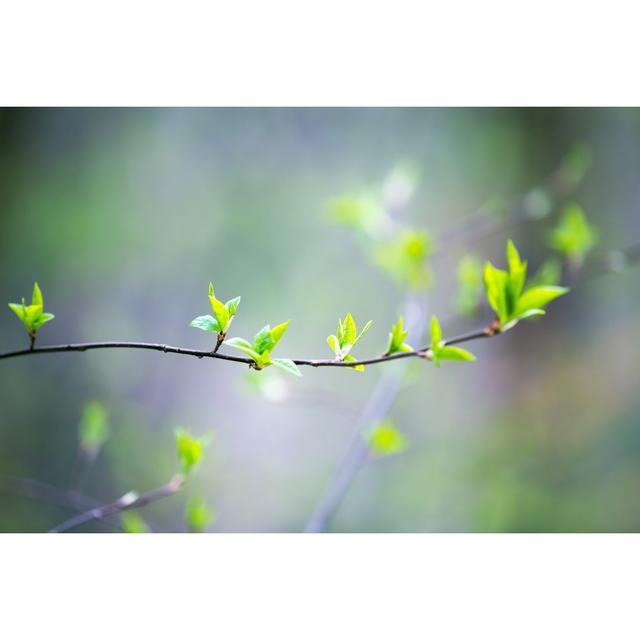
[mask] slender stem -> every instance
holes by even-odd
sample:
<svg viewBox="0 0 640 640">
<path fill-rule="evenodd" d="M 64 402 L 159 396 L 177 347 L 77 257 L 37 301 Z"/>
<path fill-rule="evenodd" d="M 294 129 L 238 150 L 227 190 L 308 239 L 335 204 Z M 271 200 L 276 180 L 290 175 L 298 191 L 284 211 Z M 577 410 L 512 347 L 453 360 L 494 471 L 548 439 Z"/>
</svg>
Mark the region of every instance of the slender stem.
<svg viewBox="0 0 640 640">
<path fill-rule="evenodd" d="M 50 529 L 49 533 L 61 533 L 75 528 L 93 520 L 99 519 L 103 519 L 129 509 L 139 508 L 175 493 L 181 488 L 185 481 L 185 477 L 181 474 L 177 474 L 166 484 L 159 488 L 138 496 L 134 493 L 130 492 L 122 496 L 113 503 L 94 508 L 77 515 Z"/>
</svg>

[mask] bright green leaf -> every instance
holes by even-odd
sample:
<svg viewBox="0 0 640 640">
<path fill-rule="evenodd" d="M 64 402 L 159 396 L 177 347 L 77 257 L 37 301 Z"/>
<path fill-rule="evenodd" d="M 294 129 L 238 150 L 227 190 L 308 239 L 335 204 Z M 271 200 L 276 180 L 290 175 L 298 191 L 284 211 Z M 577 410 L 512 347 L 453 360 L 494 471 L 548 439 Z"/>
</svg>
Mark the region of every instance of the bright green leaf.
<svg viewBox="0 0 640 640">
<path fill-rule="evenodd" d="M 553 300 L 560 296 L 564 295 L 569 292 L 569 288 L 554 286 L 539 286 L 527 290 L 519 299 L 515 311 L 516 315 L 520 315 L 525 312 L 531 309 L 541 309 Z"/>
<path fill-rule="evenodd" d="M 271 330 L 270 325 L 265 325 L 254 337 L 253 348 L 257 353 L 261 354 L 270 352 L 273 346 L 273 340 L 271 336 Z"/>
<path fill-rule="evenodd" d="M 273 350 L 280 340 L 285 332 L 288 326 L 290 321 L 285 322 L 280 324 L 270 330 L 269 333 L 271 340 L 271 346 L 269 349 L 269 353 Z"/>
<path fill-rule="evenodd" d="M 343 337 L 341 343 L 341 347 L 347 346 L 351 346 L 355 344 L 356 334 L 357 331 L 355 322 L 352 317 L 350 313 L 348 313 L 344 320 L 343 327 Z"/>
<path fill-rule="evenodd" d="M 551 232 L 549 238 L 550 246 L 564 254 L 572 260 L 580 264 L 588 252 L 597 244 L 598 234 L 595 228 L 589 224 L 581 207 L 574 203 L 566 207 L 558 225 Z"/>
<path fill-rule="evenodd" d="M 257 363 L 260 359 L 260 354 L 254 350 L 253 346 L 247 341 L 241 338 L 234 337 L 229 339 L 225 340 L 224 345 L 237 349 L 243 352 L 250 357 Z"/>
<path fill-rule="evenodd" d="M 369 330 L 373 323 L 373 321 L 369 320 L 365 325 L 357 337 L 356 337 L 354 341 L 354 345 L 357 344 L 364 335 Z"/>
<path fill-rule="evenodd" d="M 40 289 L 37 283 L 35 281 L 32 296 L 32 306 L 38 306 L 43 307 L 43 297 Z"/>
<path fill-rule="evenodd" d="M 398 321 L 393 327 L 389 335 L 389 341 L 386 353 L 388 355 L 399 352 L 406 352 L 413 351 L 412 347 L 404 342 L 408 335 L 408 331 L 405 330 L 403 326 L 403 319 L 401 315 Z"/>
<path fill-rule="evenodd" d="M 221 332 L 226 332 L 229 324 L 230 319 L 230 315 L 229 311 L 225 305 L 214 297 L 210 296 L 209 298 L 213 311 L 214 316 L 218 323 L 220 328 Z"/>
<path fill-rule="evenodd" d="M 445 346 L 438 348 L 438 356 L 440 360 L 463 361 L 475 361 L 476 359 L 474 355 L 464 349 L 452 346 Z"/>
<path fill-rule="evenodd" d="M 327 342 L 329 346 L 333 351 L 336 354 L 338 354 L 340 350 L 340 346 L 339 342 L 338 337 L 334 335 L 331 335 L 327 337 Z"/>
<path fill-rule="evenodd" d="M 430 329 L 432 345 L 432 348 L 437 348 L 440 344 L 442 340 L 442 332 L 441 327 L 438 320 L 436 316 L 434 315 L 431 320 L 431 325 Z"/>
</svg>

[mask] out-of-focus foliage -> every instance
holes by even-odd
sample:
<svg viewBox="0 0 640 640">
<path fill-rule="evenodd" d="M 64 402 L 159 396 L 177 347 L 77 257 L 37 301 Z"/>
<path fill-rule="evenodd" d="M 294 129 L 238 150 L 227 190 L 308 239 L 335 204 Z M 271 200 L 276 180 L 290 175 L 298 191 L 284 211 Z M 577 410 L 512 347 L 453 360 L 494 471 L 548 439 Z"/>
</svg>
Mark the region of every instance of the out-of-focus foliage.
<svg viewBox="0 0 640 640">
<path fill-rule="evenodd" d="M 556 286 L 560 283 L 562 275 L 562 266 L 560 261 L 556 257 L 551 257 L 544 262 L 538 269 L 532 278 L 529 279 L 527 286 L 529 288 L 540 286 Z"/>
<path fill-rule="evenodd" d="M 565 255 L 574 264 L 581 265 L 589 251 L 595 246 L 598 240 L 598 234 L 594 227 L 589 224 L 583 210 L 578 204 L 572 203 L 566 207 L 559 223 L 551 232 L 549 236 L 549 242 L 552 247 Z"/>
<path fill-rule="evenodd" d="M 210 509 L 205 500 L 200 497 L 194 495 L 188 499 L 185 510 L 185 521 L 189 531 L 196 533 L 203 532 L 215 521 L 215 513 Z"/>
<path fill-rule="evenodd" d="M 91 458 L 96 457 L 100 450 L 111 436 L 111 430 L 108 423 L 108 412 L 105 406 L 101 403 L 97 401 L 90 401 L 85 405 L 78 432 L 80 448 L 83 453 Z"/>
<path fill-rule="evenodd" d="M 150 528 L 138 512 L 131 510 L 121 512 L 121 521 L 123 529 L 127 533 L 146 533 L 150 532 Z"/>
<path fill-rule="evenodd" d="M 14 312 L 24 325 L 31 337 L 35 337 L 37 330 L 45 323 L 55 318 L 53 314 L 43 312 L 43 297 L 40 289 L 36 281 L 33 289 L 31 305 L 26 306 L 25 298 L 22 298 L 21 304 L 13 303 L 9 303 L 9 306 Z"/>
<path fill-rule="evenodd" d="M 176 429 L 175 434 L 176 445 L 179 461 L 180 459 L 182 474 L 188 475 L 200 464 L 204 450 L 208 443 L 208 437 L 198 438 L 191 436 L 187 430 L 183 429 Z"/>
<path fill-rule="evenodd" d="M 375 253 L 375 261 L 381 269 L 391 276 L 399 287 L 417 290 L 424 290 L 432 284 L 433 274 L 427 259 L 433 254 L 434 246 L 430 235 L 427 230 L 411 229 L 406 228 L 396 233 L 392 239 L 377 246 Z"/>
<path fill-rule="evenodd" d="M 375 426 L 365 435 L 372 452 L 378 455 L 391 455 L 404 452 L 407 448 L 408 444 L 406 436 L 401 432 L 391 420 L 384 420 Z"/>
<path fill-rule="evenodd" d="M 462 258 L 458 266 L 457 273 L 458 288 L 456 298 L 456 308 L 461 315 L 470 317 L 475 314 L 480 304 L 482 289 L 482 264 L 475 256 L 467 255 Z"/>
<path fill-rule="evenodd" d="M 486 263 L 484 273 L 484 281 L 488 303 L 496 313 L 500 331 L 506 331 L 514 326 L 521 320 L 534 316 L 545 314 L 543 307 L 556 298 L 567 293 L 569 289 L 564 287 L 552 286 L 538 286 L 525 288 L 527 266 L 526 262 L 521 261 L 520 256 L 513 242 L 509 240 L 507 244 L 507 258 L 509 270 L 505 271 L 495 268 L 490 262 Z"/>
</svg>

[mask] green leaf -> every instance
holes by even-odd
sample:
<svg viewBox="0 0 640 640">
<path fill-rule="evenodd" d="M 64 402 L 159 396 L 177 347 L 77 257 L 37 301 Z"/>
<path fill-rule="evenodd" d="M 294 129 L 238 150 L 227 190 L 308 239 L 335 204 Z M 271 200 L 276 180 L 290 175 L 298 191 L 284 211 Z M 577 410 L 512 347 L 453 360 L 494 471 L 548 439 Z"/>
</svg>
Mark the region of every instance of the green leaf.
<svg viewBox="0 0 640 640">
<path fill-rule="evenodd" d="M 438 349 L 438 356 L 440 360 L 463 361 L 475 361 L 476 359 L 474 355 L 467 351 L 461 348 L 446 345 Z"/>
<path fill-rule="evenodd" d="M 55 318 L 54 314 L 48 313 L 41 313 L 34 321 L 34 327 L 37 331 L 43 324 Z"/>
<path fill-rule="evenodd" d="M 214 316 L 218 323 L 221 332 L 226 332 L 229 324 L 230 318 L 230 314 L 227 308 L 223 303 L 211 295 L 209 298 L 213 311 Z"/>
<path fill-rule="evenodd" d="M 334 335 L 331 335 L 327 337 L 327 342 L 329 346 L 336 355 L 340 352 L 340 346 L 339 342 L 338 337 Z"/>
<path fill-rule="evenodd" d="M 121 512 L 121 521 L 123 528 L 126 533 L 134 534 L 147 533 L 151 531 L 144 520 L 137 512 L 129 510 Z"/>
<path fill-rule="evenodd" d="M 43 297 L 40 289 L 37 283 L 35 281 L 32 296 L 32 306 L 38 306 L 43 307 Z"/>
<path fill-rule="evenodd" d="M 506 321 L 508 317 L 507 300 L 507 290 L 509 277 L 507 272 L 496 268 L 488 261 L 485 265 L 483 277 L 488 303 L 495 312 L 500 322 Z"/>
<path fill-rule="evenodd" d="M 241 338 L 234 337 L 229 339 L 225 340 L 224 345 L 230 347 L 235 348 L 243 352 L 250 357 L 257 363 L 260 359 L 260 354 L 254 350 L 253 346 L 247 341 Z"/>
<path fill-rule="evenodd" d="M 272 365 L 289 373 L 297 376 L 302 378 L 302 374 L 297 366 L 292 360 L 288 359 L 277 359 L 275 358 L 270 361 Z"/>
<path fill-rule="evenodd" d="M 355 339 L 353 345 L 357 344 L 366 332 L 369 330 L 373 323 L 373 321 L 369 320 L 365 325 L 360 333 Z"/>
<path fill-rule="evenodd" d="M 207 439 L 203 438 L 199 439 L 191 436 L 185 429 L 177 429 L 175 432 L 176 444 L 178 456 L 182 466 L 182 472 L 187 475 L 196 468 L 201 461 L 204 449 L 207 443 Z"/>
<path fill-rule="evenodd" d="M 253 345 L 253 349 L 259 354 L 268 353 L 272 349 L 273 343 L 271 335 L 271 330 L 270 325 L 265 325 L 254 337 Z"/>
<path fill-rule="evenodd" d="M 212 282 L 210 282 L 209 289 L 209 297 L 215 297 L 214 290 L 214 288 Z"/>
<path fill-rule="evenodd" d="M 202 532 L 213 523 L 215 518 L 214 514 L 209 508 L 204 500 L 195 496 L 191 496 L 187 502 L 185 510 L 185 521 L 190 532 Z"/>
<path fill-rule="evenodd" d="M 512 240 L 508 240 L 507 245 L 507 257 L 509 269 L 508 307 L 509 313 L 512 313 L 515 308 L 516 303 L 523 289 L 526 277 L 527 263 L 521 261 L 520 256 Z"/>
<path fill-rule="evenodd" d="M 342 347 L 355 345 L 356 335 L 357 330 L 355 322 L 349 312 L 346 317 L 342 326 L 342 331 L 343 335 L 340 343 Z"/>
<path fill-rule="evenodd" d="M 560 296 L 564 295 L 569 292 L 569 288 L 554 286 L 540 286 L 528 289 L 519 299 L 516 307 L 515 314 L 519 315 L 531 309 L 541 309 L 553 300 Z"/>
<path fill-rule="evenodd" d="M 403 341 L 408 337 L 408 331 L 404 330 L 403 323 L 403 317 L 400 315 L 398 322 L 393 326 L 391 331 L 389 334 L 389 341 L 386 353 L 389 355 L 399 352 L 406 352 L 413 351 L 412 347 Z"/>
<path fill-rule="evenodd" d="M 442 331 L 438 320 L 436 316 L 434 315 L 431 320 L 431 325 L 430 329 L 432 344 L 432 348 L 438 348 L 442 340 Z"/>
<path fill-rule="evenodd" d="M 287 321 L 280 324 L 270 330 L 269 332 L 271 340 L 271 345 L 269 349 L 269 353 L 273 350 L 280 340 L 285 332 L 290 322 L 291 321 Z"/>
<path fill-rule="evenodd" d="M 26 318 L 26 308 L 19 304 L 13 303 L 9 303 L 8 305 L 14 312 L 20 320 L 24 323 Z"/>
<path fill-rule="evenodd" d="M 343 359 L 344 362 L 357 362 L 357 359 L 350 355 L 346 355 Z M 356 366 L 348 367 L 349 368 L 356 371 L 364 371 L 366 366 L 362 365 L 354 365 Z"/>
<path fill-rule="evenodd" d="M 559 251 L 577 263 L 581 263 L 586 255 L 598 242 L 598 231 L 589 224 L 581 207 L 574 203 L 567 206 L 559 223 L 551 232 L 549 236 L 549 243 L 551 247 Z"/>
<path fill-rule="evenodd" d="M 111 436 L 111 432 L 108 423 L 108 412 L 104 405 L 96 401 L 92 401 L 85 404 L 81 422 L 79 428 L 79 441 L 81 450 L 88 456 L 95 457 Z"/>
<path fill-rule="evenodd" d="M 190 324 L 191 327 L 199 328 L 203 331 L 212 333 L 216 333 L 216 334 L 220 332 L 220 326 L 215 318 L 209 315 L 205 315 L 203 316 L 199 316 L 193 319 Z"/>
<path fill-rule="evenodd" d="M 241 295 L 232 299 L 225 303 L 225 307 L 226 307 L 228 311 L 230 316 L 233 317 L 236 313 L 239 305 L 241 301 Z"/>
<path fill-rule="evenodd" d="M 407 449 L 407 439 L 395 426 L 391 421 L 387 420 L 380 423 L 376 426 L 368 433 L 366 438 L 371 449 L 376 453 L 382 455 L 391 455 L 401 453 Z"/>
</svg>

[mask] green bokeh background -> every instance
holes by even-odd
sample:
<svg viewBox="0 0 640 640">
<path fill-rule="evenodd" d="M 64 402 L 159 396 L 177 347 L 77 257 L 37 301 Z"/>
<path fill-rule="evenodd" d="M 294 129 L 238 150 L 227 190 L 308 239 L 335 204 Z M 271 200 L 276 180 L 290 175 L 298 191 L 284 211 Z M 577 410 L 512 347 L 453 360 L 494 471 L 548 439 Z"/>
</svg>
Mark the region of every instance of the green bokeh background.
<svg viewBox="0 0 640 640">
<path fill-rule="evenodd" d="M 438 234 L 460 224 L 491 198 L 521 197 L 549 176 L 576 140 L 588 145 L 594 161 L 572 200 L 578 201 L 601 233 L 600 250 L 622 248 L 640 240 L 640 111 L 617 109 L 5 109 L 0 111 L 0 300 L 19 301 L 37 280 L 56 319 L 42 328 L 39 343 L 102 340 L 140 340 L 207 349 L 211 338 L 187 325 L 194 316 L 209 312 L 206 291 L 211 278 L 221 298 L 244 297 L 231 333 L 250 338 L 264 323 L 292 322 L 277 351 L 281 356 L 329 357 L 325 338 L 348 310 L 360 323 L 373 318 L 374 326 L 357 350 L 361 356 L 379 354 L 403 297 L 388 277 L 373 266 L 355 235 L 327 220 L 326 203 L 331 197 L 380 183 L 398 162 L 411 162 L 419 169 L 419 186 L 407 212 L 412 224 Z M 477 364 L 447 363 L 439 369 L 419 361 L 389 415 L 412 444 L 406 453 L 379 460 L 362 471 L 330 527 L 335 531 L 640 531 L 640 399 L 637 394 L 640 353 L 638 270 L 585 281 L 569 296 L 553 304 L 543 321 L 522 324 L 502 338 L 474 345 Z M 244 367 L 151 352 L 113 350 L 0 360 L 0 477 L 32 477 L 58 487 L 73 487 L 79 421 L 86 401 L 99 400 L 109 408 L 112 436 L 95 463 L 83 491 L 98 500 L 111 501 L 129 490 L 145 491 L 166 482 L 177 468 L 172 431 L 179 425 L 213 436 L 203 465 L 185 491 L 141 511 L 155 531 L 182 531 L 184 504 L 190 494 L 203 496 L 218 515 L 211 531 L 244 532 L 301 531 L 353 434 L 353 421 L 382 371 L 379 366 L 361 374 L 340 370 L 305 370 L 301 381 L 272 370 L 254 374 L 279 379 L 275 401 L 251 390 Z M 516 225 L 448 249 L 435 265 L 436 284 L 424 297 L 432 313 L 451 319 L 455 292 L 451 283 L 458 259 L 468 250 L 502 265 L 505 238 L 512 237 L 535 267 L 550 253 L 543 238 L 564 202 L 560 199 L 550 219 Z M 12 494 L 0 491 L 0 531 L 44 531 L 73 512 Z M 24 330 L 7 307 L 0 314 L 0 352 L 26 345 Z M 80 530 L 108 531 L 97 522 Z M 471 329 L 491 319 L 487 309 Z"/>
</svg>

